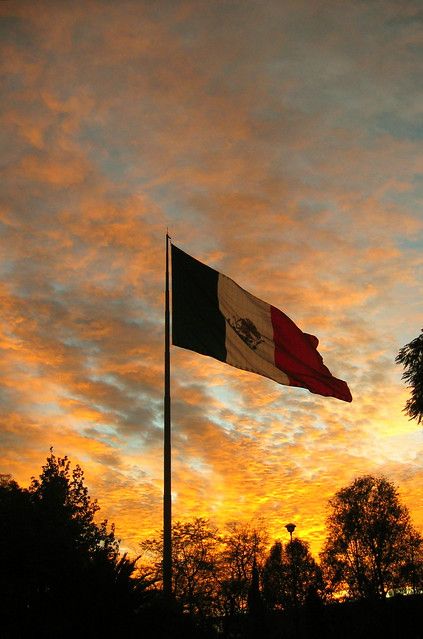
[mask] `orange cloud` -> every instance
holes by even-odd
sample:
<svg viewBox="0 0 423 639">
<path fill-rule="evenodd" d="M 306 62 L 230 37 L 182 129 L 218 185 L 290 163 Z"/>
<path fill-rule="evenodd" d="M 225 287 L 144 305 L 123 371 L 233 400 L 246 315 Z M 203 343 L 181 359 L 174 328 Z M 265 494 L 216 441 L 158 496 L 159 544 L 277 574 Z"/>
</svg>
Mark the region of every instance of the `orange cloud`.
<svg viewBox="0 0 423 639">
<path fill-rule="evenodd" d="M 305 331 L 318 335 L 322 355 L 333 373 L 348 380 L 355 398 L 351 406 L 282 386 L 180 349 L 172 349 L 172 368 L 175 519 L 204 515 L 222 526 L 229 520 L 265 519 L 273 537 L 285 536 L 284 523 L 293 519 L 316 553 L 323 542 L 326 500 L 358 474 L 381 471 L 398 484 L 417 524 L 422 526 L 418 428 L 401 414 L 408 393 L 393 362 L 399 347 L 419 332 L 422 222 L 417 211 L 417 178 L 421 170 L 420 145 L 414 128 L 418 109 L 415 11 L 412 4 L 385 2 L 382 10 L 336 2 L 329 6 L 299 1 L 291 6 L 274 1 L 247 9 L 241 4 L 199 8 L 190 2 L 149 5 L 128 0 L 118 6 L 99 2 L 47 3 L 42 11 L 25 0 L 0 3 L 0 14 L 6 23 L 0 65 L 4 78 L 1 121 L 5 147 L 0 196 L 0 292 L 3 312 L 0 326 L 1 468 L 25 485 L 42 464 L 50 445 L 84 467 L 90 488 L 102 505 L 101 514 L 115 521 L 124 546 L 136 552 L 138 541 L 161 526 L 164 257 L 164 237 L 167 226 L 175 243 L 257 295 L 287 312 Z"/>
</svg>

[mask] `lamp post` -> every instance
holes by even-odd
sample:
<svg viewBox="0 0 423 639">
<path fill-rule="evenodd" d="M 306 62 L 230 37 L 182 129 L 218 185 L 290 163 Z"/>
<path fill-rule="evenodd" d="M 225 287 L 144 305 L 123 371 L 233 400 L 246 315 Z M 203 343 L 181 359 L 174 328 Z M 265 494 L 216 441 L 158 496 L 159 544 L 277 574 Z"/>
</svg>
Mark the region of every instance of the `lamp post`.
<svg viewBox="0 0 423 639">
<path fill-rule="evenodd" d="M 288 523 L 285 527 L 290 534 L 290 541 L 292 544 L 292 536 L 294 531 L 296 527 L 296 525 L 292 523 Z"/>
<path fill-rule="evenodd" d="M 296 564 L 297 560 L 296 553 L 294 547 L 292 543 L 292 536 L 295 529 L 296 525 L 292 523 L 288 523 L 285 527 L 290 534 L 290 538 L 289 553 L 291 566 L 292 576 L 292 604 L 296 615 L 297 607 L 297 568 Z M 298 622 L 297 617 L 295 615 L 294 619 L 296 625 Z"/>
</svg>

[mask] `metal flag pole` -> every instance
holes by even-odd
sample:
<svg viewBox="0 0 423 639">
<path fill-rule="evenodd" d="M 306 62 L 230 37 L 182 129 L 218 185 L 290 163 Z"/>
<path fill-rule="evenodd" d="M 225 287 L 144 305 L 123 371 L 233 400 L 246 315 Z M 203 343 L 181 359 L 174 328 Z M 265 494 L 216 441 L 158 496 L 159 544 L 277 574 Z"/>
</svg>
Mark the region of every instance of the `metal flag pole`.
<svg viewBox="0 0 423 639">
<path fill-rule="evenodd" d="M 163 505 L 163 592 L 166 598 L 170 599 L 172 594 L 172 508 L 171 485 L 171 410 L 170 387 L 170 318 L 169 295 L 169 245 L 170 237 L 166 232 L 166 271 L 165 294 L 165 352 L 164 367 L 165 371 L 164 380 L 164 482 Z"/>
</svg>

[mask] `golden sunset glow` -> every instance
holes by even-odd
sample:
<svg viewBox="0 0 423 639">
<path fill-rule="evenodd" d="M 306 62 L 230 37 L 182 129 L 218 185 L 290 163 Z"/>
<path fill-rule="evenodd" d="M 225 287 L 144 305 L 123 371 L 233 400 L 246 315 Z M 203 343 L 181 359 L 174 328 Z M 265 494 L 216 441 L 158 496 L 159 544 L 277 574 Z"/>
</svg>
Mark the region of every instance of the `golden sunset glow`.
<svg viewBox="0 0 423 639">
<path fill-rule="evenodd" d="M 100 516 L 115 522 L 122 549 L 137 552 L 138 543 L 161 528 L 165 237 L 167 227 L 176 246 L 230 277 L 254 295 L 283 310 L 304 331 L 319 337 L 319 350 L 333 375 L 347 381 L 354 399 L 351 404 L 283 386 L 182 349 L 172 348 L 173 512 L 175 521 L 203 516 L 222 528 L 228 521 L 263 522 L 273 538 L 288 539 L 284 525 L 291 520 L 316 555 L 324 542 L 327 499 L 360 474 L 382 474 L 397 485 L 417 529 L 423 532 L 423 429 L 401 412 L 409 394 L 394 361 L 400 347 L 418 335 L 422 326 L 423 219 L 421 212 L 422 136 L 418 73 L 419 7 L 417 2 L 265 1 L 47 1 L 7 0 L 0 3 L 2 98 L 1 102 L 2 172 L 0 187 L 0 347 L 1 473 L 9 473 L 24 487 L 38 474 L 51 448 L 82 466 L 91 495 L 100 501 Z"/>
</svg>

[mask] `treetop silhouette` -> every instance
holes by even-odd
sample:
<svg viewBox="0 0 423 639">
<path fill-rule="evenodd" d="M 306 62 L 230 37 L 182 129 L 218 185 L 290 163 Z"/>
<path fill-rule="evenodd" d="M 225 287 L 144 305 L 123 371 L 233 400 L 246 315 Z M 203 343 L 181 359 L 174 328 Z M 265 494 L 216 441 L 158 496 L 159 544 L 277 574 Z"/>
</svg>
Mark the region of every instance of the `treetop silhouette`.
<svg viewBox="0 0 423 639">
<path fill-rule="evenodd" d="M 395 361 L 403 365 L 404 369 L 402 377 L 408 384 L 411 391 L 411 396 L 407 401 L 404 408 L 404 412 L 412 419 L 416 419 L 419 424 L 423 421 L 423 328 L 422 333 L 417 337 L 400 349 Z"/>
</svg>

